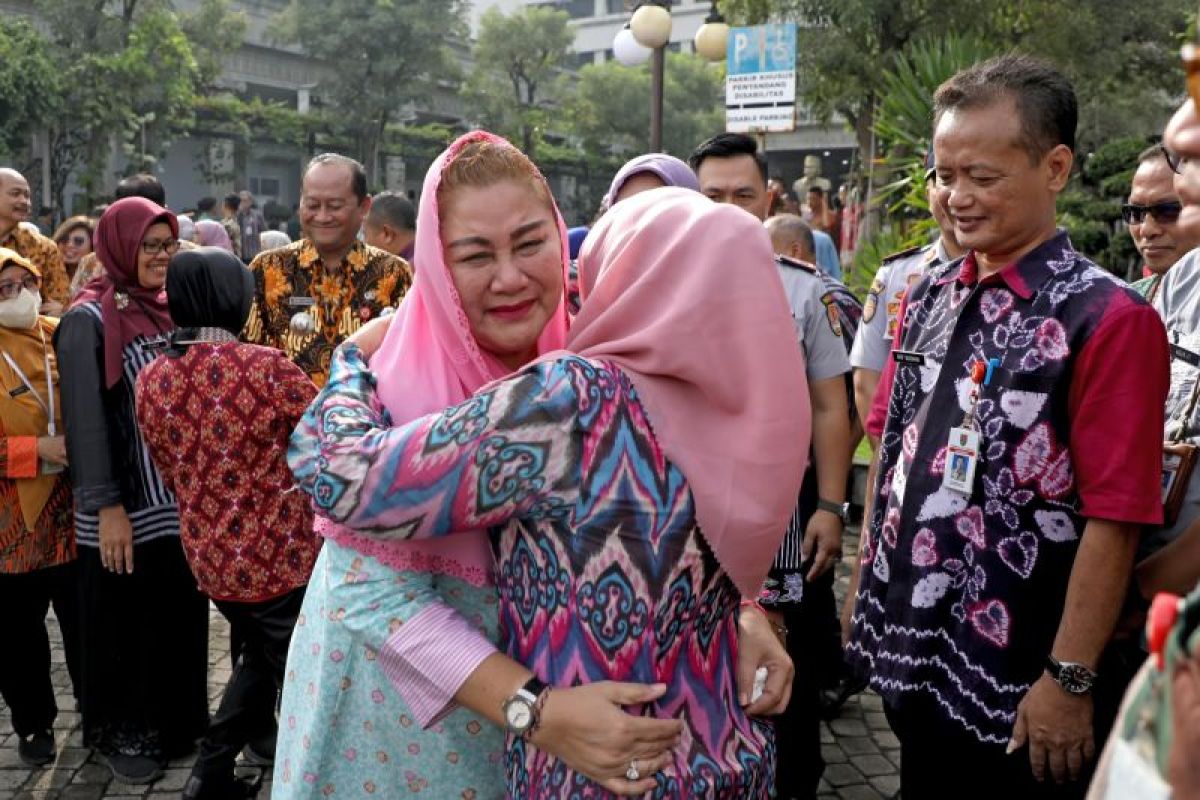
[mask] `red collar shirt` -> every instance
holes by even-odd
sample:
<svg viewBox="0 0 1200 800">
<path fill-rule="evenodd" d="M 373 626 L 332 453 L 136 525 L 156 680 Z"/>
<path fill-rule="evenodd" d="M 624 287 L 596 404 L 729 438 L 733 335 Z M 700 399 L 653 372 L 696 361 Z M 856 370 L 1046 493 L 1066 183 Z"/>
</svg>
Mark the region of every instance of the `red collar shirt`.
<svg viewBox="0 0 1200 800">
<path fill-rule="evenodd" d="M 924 696 L 967 735 L 1002 748 L 1010 739 L 1018 703 L 1041 674 L 1059 626 L 1073 563 L 1088 518 L 1152 525 L 1161 519 L 1160 470 L 1163 405 L 1168 385 L 1168 347 L 1163 326 L 1155 311 L 1128 287 L 1075 251 L 1063 231 L 1019 260 L 980 281 L 973 254 L 934 269 L 910 289 L 893 346 L 909 356 L 887 361 L 867 429 L 881 437 L 879 476 L 861 555 L 861 579 L 847 657 L 889 704 L 901 705 L 906 697 Z M 980 439 L 978 463 L 969 495 L 943 486 L 949 430 L 962 425 L 970 402 L 973 363 L 997 359 L 990 384 L 981 387 L 975 417 Z"/>
</svg>

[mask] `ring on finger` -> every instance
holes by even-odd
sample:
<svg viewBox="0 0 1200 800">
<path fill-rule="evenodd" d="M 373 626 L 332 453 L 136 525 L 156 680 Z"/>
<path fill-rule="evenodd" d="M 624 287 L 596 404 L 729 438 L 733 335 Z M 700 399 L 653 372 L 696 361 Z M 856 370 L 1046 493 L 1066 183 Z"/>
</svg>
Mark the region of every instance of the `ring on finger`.
<svg viewBox="0 0 1200 800">
<path fill-rule="evenodd" d="M 630 781 L 638 781 L 641 776 L 637 766 L 637 760 L 631 760 L 629 767 L 625 774 L 626 779 Z"/>
</svg>

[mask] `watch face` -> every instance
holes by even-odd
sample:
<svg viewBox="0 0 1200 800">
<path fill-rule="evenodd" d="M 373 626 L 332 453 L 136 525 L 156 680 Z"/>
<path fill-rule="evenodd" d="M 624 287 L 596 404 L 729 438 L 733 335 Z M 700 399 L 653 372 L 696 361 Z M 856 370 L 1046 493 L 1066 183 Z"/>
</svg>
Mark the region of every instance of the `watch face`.
<svg viewBox="0 0 1200 800">
<path fill-rule="evenodd" d="M 531 707 L 525 702 L 519 699 L 511 701 L 506 707 L 505 712 L 506 722 L 509 728 L 515 732 L 521 732 L 527 729 L 531 725 L 533 716 Z"/>
<path fill-rule="evenodd" d="M 1060 672 L 1059 679 L 1060 684 L 1067 691 L 1074 694 L 1084 694 L 1090 690 L 1094 681 L 1094 676 L 1087 668 L 1080 665 L 1068 665 L 1064 664 Z"/>
</svg>

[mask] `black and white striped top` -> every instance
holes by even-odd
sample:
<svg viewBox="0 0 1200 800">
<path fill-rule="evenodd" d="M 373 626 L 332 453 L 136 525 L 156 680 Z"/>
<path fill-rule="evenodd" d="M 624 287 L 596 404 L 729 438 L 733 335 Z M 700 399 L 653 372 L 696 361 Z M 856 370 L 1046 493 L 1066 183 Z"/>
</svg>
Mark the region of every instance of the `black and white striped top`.
<svg viewBox="0 0 1200 800">
<path fill-rule="evenodd" d="M 130 520 L 135 544 L 179 534 L 179 517 L 175 497 L 165 485 L 145 445 L 136 419 L 135 390 L 138 373 L 162 353 L 161 337 L 138 336 L 123 349 L 123 379 L 110 389 L 103 389 L 103 330 L 100 304 L 90 303 L 75 307 L 63 318 L 56 341 L 59 357 L 68 452 L 75 495 L 76 543 L 96 548 L 99 543 L 99 508 L 119 502 L 124 506 Z M 108 441 L 108 452 L 101 452 L 103 441 Z"/>
</svg>

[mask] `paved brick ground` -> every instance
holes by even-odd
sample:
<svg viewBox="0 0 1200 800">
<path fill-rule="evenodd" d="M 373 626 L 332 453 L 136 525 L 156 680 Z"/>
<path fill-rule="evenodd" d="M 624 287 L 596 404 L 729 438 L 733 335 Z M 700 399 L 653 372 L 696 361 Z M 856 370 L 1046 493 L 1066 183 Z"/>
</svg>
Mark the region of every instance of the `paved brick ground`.
<svg viewBox="0 0 1200 800">
<path fill-rule="evenodd" d="M 112 780 L 110 772 L 82 748 L 79 715 L 73 711 L 74 705 L 60 645 L 55 641 L 53 652 L 53 678 L 61 711 L 54 730 L 59 747 L 58 760 L 46 768 L 32 769 L 22 764 L 17 756 L 17 739 L 11 732 L 7 707 L 0 705 L 0 800 L 82 800 L 147 798 L 151 800 L 176 800 L 190 771 L 191 758 L 171 762 L 162 779 L 147 787 L 125 785 Z M 851 699 L 838 718 L 822 728 L 822 750 L 828 766 L 819 792 L 822 800 L 878 800 L 892 797 L 898 790 L 899 743 L 888 728 L 878 696 L 867 694 Z M 229 676 L 227 624 L 214 609 L 211 618 L 210 661 L 210 697 L 214 707 Z M 838 596 L 844 591 L 849 570 L 847 565 L 856 550 L 857 538 L 847 535 L 847 562 L 839 565 Z M 260 798 L 270 798 L 269 773 Z M 51 626 L 53 635 L 57 638 L 57 626 Z"/>
</svg>

